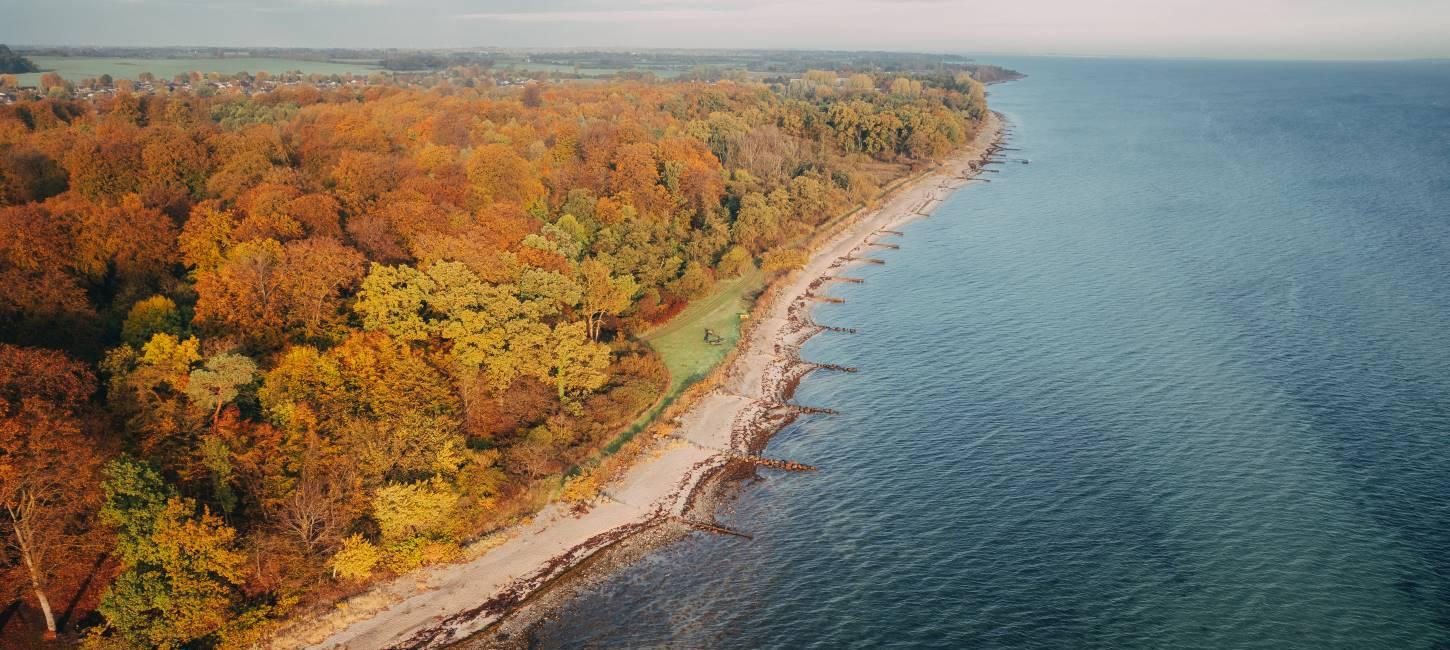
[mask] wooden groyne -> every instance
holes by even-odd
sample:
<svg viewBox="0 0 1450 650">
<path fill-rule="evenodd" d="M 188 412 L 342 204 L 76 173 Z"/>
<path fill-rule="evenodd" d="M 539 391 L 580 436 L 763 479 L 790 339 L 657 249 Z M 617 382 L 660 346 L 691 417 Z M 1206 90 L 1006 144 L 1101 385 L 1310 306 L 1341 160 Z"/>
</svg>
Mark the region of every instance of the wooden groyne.
<svg viewBox="0 0 1450 650">
<path fill-rule="evenodd" d="M 846 276 L 823 276 L 819 279 L 822 281 L 830 281 L 854 283 L 863 283 L 865 279 Z"/>
<path fill-rule="evenodd" d="M 843 298 L 830 296 L 824 296 L 812 294 L 807 294 L 805 297 L 810 300 L 818 302 L 822 302 L 838 304 L 844 303 L 847 301 Z"/>
<path fill-rule="evenodd" d="M 670 519 L 697 529 L 721 535 L 740 537 L 749 540 L 753 540 L 753 536 L 749 534 L 724 527 L 716 524 L 699 521 L 679 516 L 672 516 Z"/>
<path fill-rule="evenodd" d="M 877 231 L 878 233 L 891 234 L 891 235 L 904 236 L 904 232 L 893 230 L 882 229 Z"/>
<path fill-rule="evenodd" d="M 882 265 L 886 264 L 886 261 L 878 258 L 860 257 L 849 256 L 845 259 L 852 261 Z"/>
<path fill-rule="evenodd" d="M 870 242 L 869 245 L 871 246 L 888 249 L 899 250 L 900 246 L 897 244 L 877 242 Z"/>
<path fill-rule="evenodd" d="M 792 405 L 785 405 L 789 408 L 803 414 L 813 414 L 836 415 L 840 413 L 833 409 L 817 407 L 812 407 Z"/>
<path fill-rule="evenodd" d="M 856 328 L 841 327 L 820 325 L 823 330 L 839 333 L 854 334 L 858 332 Z"/>
<path fill-rule="evenodd" d="M 837 364 L 823 363 L 814 363 L 813 365 L 815 369 L 829 370 L 850 373 L 854 373 L 859 372 L 857 368 Z"/>
<path fill-rule="evenodd" d="M 784 460 L 767 458 L 759 456 L 749 455 L 738 455 L 732 456 L 733 459 L 750 463 L 755 465 L 788 471 L 806 472 L 807 471 L 818 471 L 817 467 L 807 464 Z"/>
</svg>

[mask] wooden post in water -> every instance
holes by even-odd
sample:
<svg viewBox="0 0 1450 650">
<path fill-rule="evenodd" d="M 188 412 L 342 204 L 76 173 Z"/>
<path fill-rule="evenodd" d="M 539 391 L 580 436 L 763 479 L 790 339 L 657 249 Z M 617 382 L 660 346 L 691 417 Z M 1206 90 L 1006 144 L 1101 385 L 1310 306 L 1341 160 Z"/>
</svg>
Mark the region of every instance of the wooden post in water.
<svg viewBox="0 0 1450 650">
<path fill-rule="evenodd" d="M 749 540 L 753 540 L 753 536 L 749 534 L 723 527 L 715 524 L 698 521 L 679 516 L 675 516 L 671 519 L 698 529 L 717 534 L 740 537 Z"/>
<path fill-rule="evenodd" d="M 818 471 L 818 467 L 792 461 L 774 459 L 750 455 L 738 455 L 733 457 L 734 459 L 766 467 L 788 471 L 796 471 L 800 472 L 813 471 Z"/>
<path fill-rule="evenodd" d="M 858 372 L 858 369 L 854 367 L 850 367 L 837 364 L 812 364 L 819 369 L 837 371 L 839 372 L 854 373 Z"/>
</svg>

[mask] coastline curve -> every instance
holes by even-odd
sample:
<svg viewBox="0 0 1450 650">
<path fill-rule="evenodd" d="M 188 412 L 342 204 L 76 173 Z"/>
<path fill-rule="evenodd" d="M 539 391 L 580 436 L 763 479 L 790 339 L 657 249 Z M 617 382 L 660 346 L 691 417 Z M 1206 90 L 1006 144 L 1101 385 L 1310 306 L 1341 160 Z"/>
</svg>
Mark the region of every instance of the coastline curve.
<svg viewBox="0 0 1450 650">
<path fill-rule="evenodd" d="M 909 221 L 928 216 L 947 195 L 969 184 L 999 150 L 1007 133 L 1002 116 L 991 111 L 970 143 L 947 162 L 902 183 L 870 211 L 838 220 L 818 241 L 804 267 L 776 279 L 757 301 L 750 329 L 742 335 L 737 351 L 715 370 L 719 383 L 688 405 L 668 439 L 658 444 L 606 490 L 602 499 L 581 514 L 560 503 L 551 504 L 509 537 L 470 562 L 436 567 L 397 578 L 380 588 L 388 604 L 308 639 L 311 648 L 431 648 L 452 645 L 473 648 L 507 645 L 561 600 L 565 584 L 605 575 L 614 563 L 605 556 L 635 557 L 705 524 L 728 480 L 754 471 L 754 464 L 738 461 L 757 455 L 774 433 L 809 410 L 789 402 L 798 384 L 809 373 L 818 369 L 852 370 L 802 361 L 798 351 L 809 338 L 828 329 L 810 319 L 819 288 L 848 267 L 872 261 L 864 254 L 873 247 L 874 239 Z"/>
</svg>

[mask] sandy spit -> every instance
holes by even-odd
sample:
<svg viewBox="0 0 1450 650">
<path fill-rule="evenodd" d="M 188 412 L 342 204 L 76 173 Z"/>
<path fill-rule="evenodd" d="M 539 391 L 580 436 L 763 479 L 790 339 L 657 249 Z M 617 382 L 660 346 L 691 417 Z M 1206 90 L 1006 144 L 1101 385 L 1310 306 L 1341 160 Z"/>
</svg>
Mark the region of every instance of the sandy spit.
<svg viewBox="0 0 1450 650">
<path fill-rule="evenodd" d="M 761 298 L 754 325 L 740 343 L 740 352 L 723 372 L 719 387 L 701 397 L 678 419 L 674 439 L 661 442 L 605 491 L 607 495 L 582 514 L 557 504 L 549 506 L 502 541 L 471 561 L 435 567 L 397 578 L 366 595 L 375 605 L 351 616 L 334 615 L 332 624 L 299 625 L 289 633 L 293 645 L 330 649 L 433 648 L 455 643 L 487 629 L 493 630 L 535 594 L 607 549 L 631 545 L 633 557 L 688 530 L 681 520 L 708 517 L 711 509 L 697 503 L 712 500 L 707 486 L 720 485 L 728 467 L 745 465 L 731 460 L 758 452 L 772 433 L 804 411 L 787 401 L 802 376 L 820 367 L 801 361 L 797 353 L 802 343 L 824 329 L 810 321 L 811 307 L 836 275 L 877 250 L 870 245 L 898 225 L 927 215 L 950 193 L 969 183 L 998 147 L 1003 129 L 1000 116 L 991 114 L 971 144 L 951 160 L 894 190 L 877 208 L 834 226 L 836 232 L 816 248 L 805 267 L 778 279 Z"/>
</svg>

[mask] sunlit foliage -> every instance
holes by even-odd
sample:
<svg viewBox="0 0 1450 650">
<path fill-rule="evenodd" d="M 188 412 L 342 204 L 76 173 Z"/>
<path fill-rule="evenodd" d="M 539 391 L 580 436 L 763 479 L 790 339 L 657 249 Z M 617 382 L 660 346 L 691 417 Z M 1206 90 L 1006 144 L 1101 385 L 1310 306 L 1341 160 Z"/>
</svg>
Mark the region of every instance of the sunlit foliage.
<svg viewBox="0 0 1450 650">
<path fill-rule="evenodd" d="M 967 76 L 811 72 L 793 80 L 623 81 L 502 88 L 463 70 L 446 83 L 424 74 L 422 87 L 387 80 L 323 90 L 301 83 L 251 95 L 224 92 L 132 94 L 130 82 L 92 102 L 67 99 L 75 85 L 50 73 L 38 96 L 0 108 L 0 534 L 6 535 L 0 567 L 57 628 L 48 600 L 68 597 L 101 614 L 92 642 L 133 647 L 203 647 L 239 644 L 298 605 L 335 597 L 365 580 L 457 558 L 463 541 L 518 520 L 660 398 L 670 379 L 657 357 L 633 337 L 712 292 L 717 281 L 752 271 L 783 272 L 799 267 L 818 226 L 878 196 L 888 182 L 948 155 L 968 138 L 986 109 L 981 85 Z M 591 493 L 574 480 L 566 494 Z"/>
</svg>

